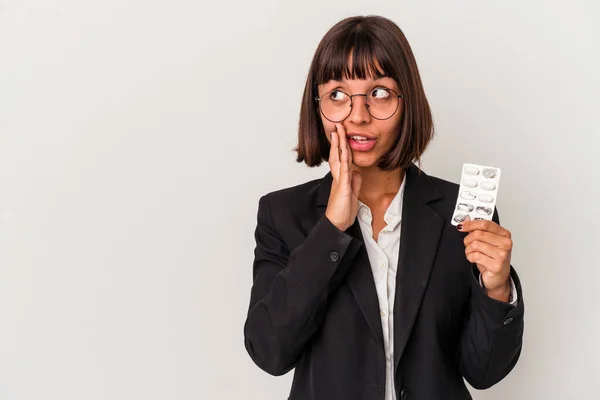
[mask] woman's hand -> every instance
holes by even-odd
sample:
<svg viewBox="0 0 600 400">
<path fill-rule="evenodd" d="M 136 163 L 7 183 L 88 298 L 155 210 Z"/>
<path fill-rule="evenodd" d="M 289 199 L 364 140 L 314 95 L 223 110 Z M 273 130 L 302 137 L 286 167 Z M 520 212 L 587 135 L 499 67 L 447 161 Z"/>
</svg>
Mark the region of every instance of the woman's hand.
<svg viewBox="0 0 600 400">
<path fill-rule="evenodd" d="M 354 223 L 358 210 L 358 196 L 362 181 L 362 179 L 358 171 L 351 169 L 352 163 L 352 153 L 348 143 L 345 130 L 340 123 L 336 123 L 336 131 L 332 133 L 330 142 L 331 146 L 328 161 L 333 178 L 330 196 L 325 214 L 328 219 L 339 229 L 343 231 L 347 229 Z"/>
<path fill-rule="evenodd" d="M 489 296 L 499 300 L 508 302 L 511 289 L 509 277 L 510 277 L 510 269 L 511 253 L 513 245 L 510 232 L 493 221 L 483 220 L 466 220 L 462 222 L 460 231 L 470 233 L 464 238 L 464 243 L 466 247 L 465 253 L 467 258 L 470 262 L 475 263 L 482 275 L 482 281 Z"/>
</svg>

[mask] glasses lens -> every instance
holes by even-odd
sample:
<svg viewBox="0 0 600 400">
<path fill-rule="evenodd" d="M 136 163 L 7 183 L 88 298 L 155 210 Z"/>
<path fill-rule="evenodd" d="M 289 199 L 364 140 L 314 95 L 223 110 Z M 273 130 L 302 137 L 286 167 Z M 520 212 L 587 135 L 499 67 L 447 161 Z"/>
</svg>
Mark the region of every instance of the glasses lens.
<svg viewBox="0 0 600 400">
<path fill-rule="evenodd" d="M 371 116 L 377 119 L 386 119 L 391 117 L 395 112 L 398 106 L 399 101 L 397 93 L 391 89 L 380 87 L 371 91 L 367 96 L 367 108 Z M 320 103 L 321 111 L 326 118 L 331 121 L 338 122 L 342 121 L 350 115 L 352 107 L 352 101 L 349 95 L 339 90 L 334 90 L 327 93 L 321 98 Z"/>
<path fill-rule="evenodd" d="M 351 108 L 351 97 L 345 93 L 338 90 L 334 90 L 323 95 L 320 102 L 321 110 L 324 116 L 329 120 L 337 122 L 344 120 L 350 114 Z"/>
<path fill-rule="evenodd" d="M 376 88 L 368 94 L 367 101 L 369 113 L 376 119 L 386 119 L 392 116 L 398 107 L 398 97 L 395 91 L 385 88 Z"/>
</svg>

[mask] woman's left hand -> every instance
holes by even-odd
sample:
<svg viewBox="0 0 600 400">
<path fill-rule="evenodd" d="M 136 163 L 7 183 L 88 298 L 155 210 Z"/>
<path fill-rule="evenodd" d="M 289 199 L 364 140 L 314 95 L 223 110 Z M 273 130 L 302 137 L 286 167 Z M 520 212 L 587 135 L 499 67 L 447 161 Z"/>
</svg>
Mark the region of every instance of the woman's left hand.
<svg viewBox="0 0 600 400">
<path fill-rule="evenodd" d="M 466 257 L 471 263 L 475 263 L 477 267 L 482 275 L 482 281 L 489 296 L 504 301 L 508 301 L 511 289 L 510 284 L 510 271 L 511 253 L 513 245 L 510 232 L 493 221 L 483 220 L 466 220 L 461 223 L 462 228 L 457 227 L 460 231 L 469 233 L 464 240 Z"/>
</svg>

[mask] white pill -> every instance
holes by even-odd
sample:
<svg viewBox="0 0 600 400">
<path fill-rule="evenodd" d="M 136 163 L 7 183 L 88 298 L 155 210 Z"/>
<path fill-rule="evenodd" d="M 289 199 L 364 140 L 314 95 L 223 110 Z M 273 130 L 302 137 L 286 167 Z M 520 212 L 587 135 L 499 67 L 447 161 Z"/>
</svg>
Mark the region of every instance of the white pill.
<svg viewBox="0 0 600 400">
<path fill-rule="evenodd" d="M 482 173 L 483 176 L 489 179 L 492 179 L 496 177 L 497 173 L 497 169 L 493 168 L 486 168 L 488 169 L 484 169 Z"/>
<path fill-rule="evenodd" d="M 460 203 L 457 208 L 461 211 L 465 211 L 472 212 L 475 207 L 474 205 L 465 203 Z"/>
<path fill-rule="evenodd" d="M 479 195 L 479 199 L 480 201 L 485 203 L 489 203 L 493 202 L 493 196 L 487 195 Z"/>
<path fill-rule="evenodd" d="M 463 185 L 467 187 L 474 188 L 477 186 L 477 181 L 472 179 L 464 179 L 463 181 Z"/>
<path fill-rule="evenodd" d="M 466 217 L 466 215 L 460 214 L 456 214 L 453 219 L 454 221 L 459 223 L 464 221 Z"/>
<path fill-rule="evenodd" d="M 475 167 L 470 166 L 466 166 L 464 169 L 465 174 L 472 175 L 477 175 L 479 174 L 479 170 Z"/>
<path fill-rule="evenodd" d="M 496 186 L 493 182 L 489 181 L 485 181 L 480 183 L 480 187 L 485 190 L 493 190 L 497 187 Z"/>
<path fill-rule="evenodd" d="M 492 209 L 489 207 L 478 206 L 476 209 L 477 214 L 490 215 L 492 214 Z"/>
<path fill-rule="evenodd" d="M 461 193 L 461 197 L 464 199 L 469 200 L 474 200 L 475 198 L 476 197 L 474 193 L 466 191 L 465 191 Z"/>
</svg>

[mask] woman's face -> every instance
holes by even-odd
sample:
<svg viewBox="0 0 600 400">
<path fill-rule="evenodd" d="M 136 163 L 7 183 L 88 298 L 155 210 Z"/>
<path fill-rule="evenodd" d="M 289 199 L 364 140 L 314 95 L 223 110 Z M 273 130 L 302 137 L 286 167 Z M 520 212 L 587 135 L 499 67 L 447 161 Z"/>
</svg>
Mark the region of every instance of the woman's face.
<svg viewBox="0 0 600 400">
<path fill-rule="evenodd" d="M 354 96 L 352 100 L 352 107 L 349 116 L 340 123 L 344 129 L 352 150 L 353 164 L 361 168 L 367 168 L 375 166 L 382 155 L 389 151 L 399 134 L 404 110 L 404 102 L 402 98 L 398 98 L 398 107 L 393 115 L 388 119 L 382 120 L 373 118 L 366 109 L 366 96 Z M 367 94 L 379 87 L 391 89 L 401 95 L 399 88 L 395 80 L 389 77 L 377 79 L 369 78 L 365 80 L 358 79 L 337 81 L 331 80 L 318 86 L 318 94 L 319 98 L 331 90 L 338 89 L 349 95 L 360 94 Z M 330 133 L 336 131 L 336 123 L 330 121 L 320 113 L 321 118 L 327 138 L 331 143 Z M 356 142 L 350 137 L 363 134 L 373 138 L 373 143 Z M 373 94 L 382 97 L 385 91 L 378 91 Z M 335 93 L 333 97 L 338 98 L 343 95 Z M 386 92 L 393 95 L 393 92 Z"/>
</svg>

